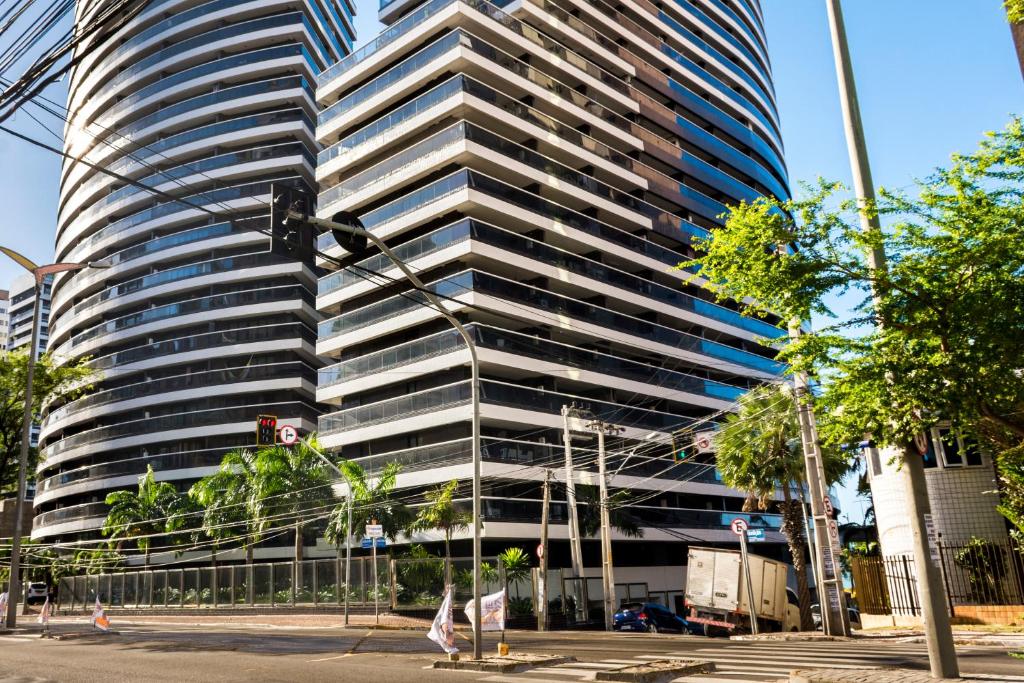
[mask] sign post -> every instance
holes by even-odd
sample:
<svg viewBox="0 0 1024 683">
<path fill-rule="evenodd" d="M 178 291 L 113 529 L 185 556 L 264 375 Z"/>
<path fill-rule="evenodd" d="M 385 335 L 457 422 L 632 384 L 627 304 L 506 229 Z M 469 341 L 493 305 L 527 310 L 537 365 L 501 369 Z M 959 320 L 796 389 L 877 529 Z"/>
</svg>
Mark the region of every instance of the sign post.
<svg viewBox="0 0 1024 683">
<path fill-rule="evenodd" d="M 367 524 L 365 528 L 365 534 L 367 538 L 371 539 L 374 587 L 374 600 L 375 624 L 379 625 L 379 589 L 378 574 L 377 551 L 377 539 L 383 538 L 383 530 L 382 525 L 377 524 L 377 520 L 372 520 L 372 524 Z"/>
<path fill-rule="evenodd" d="M 748 552 L 747 537 L 748 523 L 743 518 L 736 518 L 731 523 L 731 528 L 733 532 L 740 537 L 741 551 L 741 561 L 743 565 L 744 575 L 752 633 L 757 635 L 759 631 L 757 620 L 757 606 L 755 602 L 754 591 L 752 585 Z"/>
</svg>

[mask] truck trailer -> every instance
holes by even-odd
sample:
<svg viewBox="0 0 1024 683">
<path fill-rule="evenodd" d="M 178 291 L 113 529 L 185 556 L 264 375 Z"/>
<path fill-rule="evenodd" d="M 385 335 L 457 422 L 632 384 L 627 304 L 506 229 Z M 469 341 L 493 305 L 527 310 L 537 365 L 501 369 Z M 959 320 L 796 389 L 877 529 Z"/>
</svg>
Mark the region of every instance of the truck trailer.
<svg viewBox="0 0 1024 683">
<path fill-rule="evenodd" d="M 736 550 L 691 547 L 689 550 L 685 596 L 688 621 L 704 624 L 707 634 L 751 632 L 750 610 L 744 570 L 740 551 Z M 751 582 L 759 628 L 764 631 L 799 631 L 800 619 L 795 594 L 787 589 L 788 564 L 748 553 Z"/>
</svg>

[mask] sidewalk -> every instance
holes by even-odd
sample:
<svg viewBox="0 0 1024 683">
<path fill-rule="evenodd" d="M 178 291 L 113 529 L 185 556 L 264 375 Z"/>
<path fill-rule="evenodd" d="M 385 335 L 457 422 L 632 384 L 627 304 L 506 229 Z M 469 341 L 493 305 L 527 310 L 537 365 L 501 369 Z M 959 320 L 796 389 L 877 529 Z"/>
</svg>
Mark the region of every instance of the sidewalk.
<svg viewBox="0 0 1024 683">
<path fill-rule="evenodd" d="M 326 629 L 331 628 L 344 629 L 344 617 L 340 614 L 239 614 L 235 615 L 213 614 L 150 615 L 137 613 L 129 615 L 110 614 L 110 618 L 115 630 L 118 625 L 132 625 L 225 626 L 294 629 Z M 428 631 L 432 620 L 384 613 L 380 615 L 378 625 L 373 615 L 358 614 L 350 615 L 350 628 L 364 629 L 368 628 L 421 630 Z M 50 619 L 51 628 L 74 625 L 89 625 L 89 615 L 55 616 Z M 19 630 L 26 629 L 36 631 L 41 629 L 33 616 L 19 618 Z"/>
<path fill-rule="evenodd" d="M 789 677 L 789 683 L 935 683 L 939 680 L 953 682 L 960 681 L 970 683 L 984 682 L 995 683 L 1007 683 L 1011 681 L 1024 681 L 1024 677 L 1012 677 L 985 675 L 968 675 L 955 679 L 935 679 L 926 671 L 894 668 L 874 671 L 858 670 L 823 670 L 793 671 Z"/>
<path fill-rule="evenodd" d="M 881 630 L 855 631 L 851 637 L 835 636 L 827 636 L 819 632 L 799 632 L 733 636 L 731 640 L 746 641 L 806 642 L 815 641 L 862 641 L 874 639 L 902 643 L 925 643 L 924 631 L 912 629 Z M 1024 633 L 1012 632 L 1003 633 L 983 630 L 966 630 L 958 629 L 953 632 L 955 645 L 994 646 L 1024 650 Z"/>
</svg>

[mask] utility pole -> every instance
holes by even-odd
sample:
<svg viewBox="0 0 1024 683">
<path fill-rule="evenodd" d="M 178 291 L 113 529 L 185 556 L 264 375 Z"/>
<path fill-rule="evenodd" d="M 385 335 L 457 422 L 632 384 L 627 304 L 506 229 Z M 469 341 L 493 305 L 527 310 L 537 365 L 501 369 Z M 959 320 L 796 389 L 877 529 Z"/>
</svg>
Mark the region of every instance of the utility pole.
<svg viewBox="0 0 1024 683">
<path fill-rule="evenodd" d="M 577 578 L 584 579 L 584 571 L 582 559 L 577 505 L 576 500 L 570 426 L 569 420 L 570 414 L 576 409 L 563 405 L 561 411 L 563 419 L 563 436 L 565 460 L 566 491 L 569 516 L 570 547 L 573 572 Z"/>
<path fill-rule="evenodd" d="M 538 574 L 538 631 L 542 632 L 547 630 L 548 622 L 548 600 L 547 589 L 548 555 L 549 516 L 550 498 L 550 480 L 551 472 L 550 468 L 545 468 L 545 478 L 543 486 L 543 493 L 540 552 Z"/>
<path fill-rule="evenodd" d="M 922 459 L 908 448 L 909 444 L 902 447 L 903 463 L 909 518 L 913 536 L 915 563 L 932 678 L 957 678 L 959 674 L 949 616 L 943 596 L 944 589 L 938 567 L 932 562 L 924 520 L 930 509 Z M 874 202 L 873 184 L 840 0 L 826 0 L 847 140 L 856 195 L 860 208 L 862 231 L 876 235 L 881 229 L 877 214 L 869 209 Z M 875 246 L 867 252 L 868 265 L 874 271 L 885 271 L 886 257 L 882 248 Z M 877 290 L 873 294 L 878 305 Z"/>
<path fill-rule="evenodd" d="M 828 517 L 825 504 L 827 489 L 823 460 L 817 438 L 816 427 L 806 373 L 800 372 L 794 375 L 795 394 L 798 410 L 798 415 L 813 522 L 814 554 L 817 567 L 816 577 L 824 634 L 846 636 L 850 633 L 849 620 L 838 562 L 829 534 Z M 799 328 L 795 324 L 790 326 L 790 337 L 799 337 Z"/>
<path fill-rule="evenodd" d="M 24 521 L 27 471 L 31 434 L 34 372 L 37 359 L 42 295 L 46 278 L 56 273 L 77 271 L 88 267 L 107 268 L 109 264 L 100 262 L 82 263 L 64 262 L 40 266 L 12 249 L 0 246 L 0 251 L 34 275 L 34 294 L 30 345 L 27 365 L 22 430 L 19 458 L 18 481 L 15 504 L 15 523 L 12 537 L 8 589 L 8 599 L 5 626 L 11 629 L 16 627 L 18 604 L 22 596 L 20 571 L 21 529 Z"/>
<path fill-rule="evenodd" d="M 605 628 L 609 631 L 613 630 L 613 618 L 615 610 L 615 590 L 613 560 L 612 556 L 610 514 L 608 502 L 606 466 L 605 436 L 607 432 L 617 433 L 621 428 L 608 424 L 598 419 L 588 423 L 587 428 L 597 432 L 598 446 L 600 516 L 602 563 L 602 583 L 604 599 L 604 614 Z"/>
</svg>

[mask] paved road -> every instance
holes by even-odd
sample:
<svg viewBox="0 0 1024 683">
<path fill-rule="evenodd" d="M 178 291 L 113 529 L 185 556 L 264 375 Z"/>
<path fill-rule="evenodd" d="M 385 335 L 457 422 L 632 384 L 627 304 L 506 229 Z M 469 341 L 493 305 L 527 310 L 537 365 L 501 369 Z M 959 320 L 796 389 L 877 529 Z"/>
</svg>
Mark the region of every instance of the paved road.
<svg viewBox="0 0 1024 683">
<path fill-rule="evenodd" d="M 439 671 L 430 668 L 439 651 L 421 632 L 240 627 L 232 625 L 177 626 L 121 622 L 116 634 L 86 633 L 61 640 L 43 640 L 30 634 L 0 636 L 0 683 L 151 681 L 155 683 L 186 681 L 297 681 L 304 683 L 339 681 L 417 683 L 486 681 L 492 683 L 573 683 L 592 680 L 596 671 L 654 659 L 678 657 L 711 659 L 717 663 L 717 673 L 677 679 L 678 683 L 747 683 L 778 680 L 792 669 L 817 665 L 864 668 L 898 665 L 925 668 L 926 659 L 922 645 L 879 642 L 829 643 L 753 643 L 662 635 L 583 633 L 509 633 L 513 650 L 573 655 L 579 662 L 510 675 Z M 1024 681 L 1024 664 L 1007 656 L 1000 648 L 972 647 L 959 650 L 963 670 L 990 675 L 992 681 Z M 61 625 L 57 629 L 83 633 L 83 627 Z M 496 638 L 489 637 L 484 651 L 494 652 Z M 469 643 L 460 636 L 460 644 L 469 650 Z"/>
</svg>

